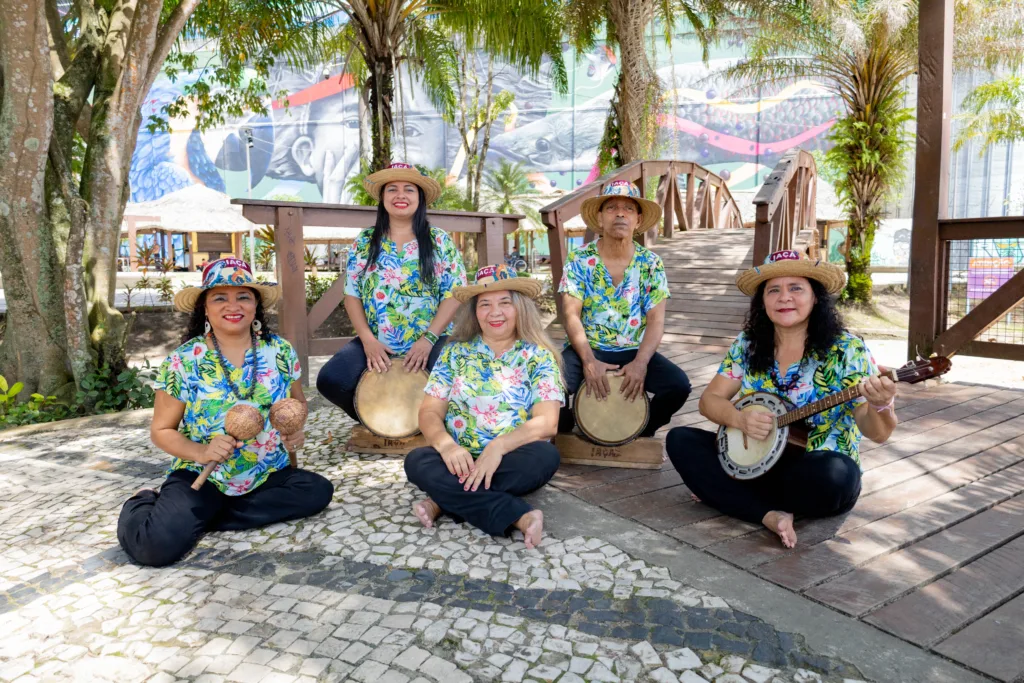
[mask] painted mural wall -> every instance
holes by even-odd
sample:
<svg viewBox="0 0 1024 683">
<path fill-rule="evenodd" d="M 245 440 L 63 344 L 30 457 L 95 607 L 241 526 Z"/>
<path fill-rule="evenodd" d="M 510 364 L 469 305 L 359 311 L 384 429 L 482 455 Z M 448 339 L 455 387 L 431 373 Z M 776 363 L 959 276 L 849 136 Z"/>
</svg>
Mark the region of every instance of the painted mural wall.
<svg viewBox="0 0 1024 683">
<path fill-rule="evenodd" d="M 359 100 L 349 78 L 329 65 L 304 71 L 275 69 L 270 90 L 289 92 L 288 106 L 275 102 L 270 116 L 244 116 L 201 134 L 188 119 L 172 121 L 172 133 L 140 133 L 130 175 L 132 201 L 147 201 L 197 182 L 235 197 L 255 198 L 294 198 L 308 201 L 347 202 L 346 180 L 358 170 Z M 659 157 L 697 161 L 724 176 L 734 190 L 756 189 L 781 155 L 796 145 L 810 150 L 823 148 L 839 103 L 816 82 L 803 81 L 780 87 L 753 88 L 715 74 L 743 55 L 743 45 L 735 41 L 713 51 L 710 65 L 703 65 L 695 41 L 681 37 L 656 52 L 655 66 L 666 88 L 665 108 L 660 116 Z M 569 69 L 570 87 L 567 96 L 554 92 L 544 71 L 538 79 L 525 78 L 508 67 L 498 73 L 495 87 L 515 93 L 512 115 L 494 126 L 487 164 L 497 164 L 500 159 L 523 162 L 535 187 L 542 190 L 570 190 L 595 178 L 598 149 L 617 73 L 616 54 L 602 46 L 579 56 L 567 46 L 564 58 Z M 396 113 L 395 159 L 447 170 L 450 179 L 463 176 L 463 158 L 456 129 L 443 121 L 413 77 L 404 73 L 401 82 L 402 109 Z M 154 114 L 190 81 L 184 74 L 174 83 L 161 78 L 152 89 L 145 113 Z M 247 157 L 241 129 L 252 127 L 254 141 Z"/>
</svg>

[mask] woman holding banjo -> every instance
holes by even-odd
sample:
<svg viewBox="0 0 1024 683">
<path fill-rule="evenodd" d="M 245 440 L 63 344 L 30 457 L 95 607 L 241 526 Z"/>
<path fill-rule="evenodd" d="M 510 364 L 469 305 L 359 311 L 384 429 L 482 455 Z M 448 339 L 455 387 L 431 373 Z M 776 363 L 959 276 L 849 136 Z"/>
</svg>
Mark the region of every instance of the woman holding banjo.
<svg viewBox="0 0 1024 683">
<path fill-rule="evenodd" d="M 405 356 L 401 366 L 407 373 L 429 371 L 437 360 L 446 339 L 445 334 L 458 307 L 458 301 L 451 297 L 454 287 L 466 284 L 465 268 L 455 244 L 444 230 L 429 226 L 426 215 L 427 206 L 441 196 L 440 184 L 409 165 L 397 163 L 366 177 L 364 187 L 379 202 L 376 224 L 359 235 L 349 252 L 346 270 L 344 307 L 358 335 L 330 359 L 317 376 L 317 390 L 358 422 L 354 400 L 357 385 L 364 369 L 386 374 L 392 364 L 391 356 Z"/>
<path fill-rule="evenodd" d="M 862 434 L 879 443 L 886 441 L 897 424 L 893 405 L 897 385 L 888 377 L 878 377 L 878 369 L 863 341 L 845 330 L 834 299 L 844 285 L 844 273 L 832 264 L 804 259 L 795 251 L 780 251 L 769 256 L 764 265 L 747 270 L 737 278 L 738 288 L 752 299 L 744 330 L 738 337 L 700 399 L 699 410 L 710 421 L 739 432 L 745 448 L 751 440 L 763 442 L 774 435 L 776 420 L 766 410 L 737 410 L 732 401 L 737 396 L 759 391 L 784 397 L 796 406 L 803 406 L 853 386 L 852 401 L 840 403 L 807 418 L 808 433 L 806 449 L 787 453 L 756 478 L 733 478 L 720 463 L 718 436 L 713 432 L 681 426 L 670 431 L 665 444 L 670 459 L 695 497 L 724 513 L 751 523 L 760 523 L 776 533 L 787 548 L 795 546 L 794 516 L 823 517 L 844 513 L 853 507 L 861 491 L 859 444 Z"/>
</svg>

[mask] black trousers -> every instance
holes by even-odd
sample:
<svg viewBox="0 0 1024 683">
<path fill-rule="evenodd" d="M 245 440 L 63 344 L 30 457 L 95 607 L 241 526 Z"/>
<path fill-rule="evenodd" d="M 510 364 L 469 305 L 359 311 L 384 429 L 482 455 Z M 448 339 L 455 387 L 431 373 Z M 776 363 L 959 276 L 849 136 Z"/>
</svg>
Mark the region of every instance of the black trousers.
<svg viewBox="0 0 1024 683">
<path fill-rule="evenodd" d="M 661 427 L 668 423 L 676 412 L 683 406 L 691 392 L 691 385 L 684 371 L 659 353 L 655 353 L 648 364 L 644 387 L 645 392 L 652 394 L 648 424 L 640 436 L 651 437 Z M 575 396 L 584 378 L 582 362 L 576 351 L 570 346 L 563 350 L 564 376 L 568 395 Z M 592 349 L 595 358 L 599 361 L 623 367 L 636 358 L 637 350 L 611 351 Z M 560 410 L 559 431 L 565 433 L 572 431 L 576 420 L 568 403 Z"/>
<path fill-rule="evenodd" d="M 229 496 L 222 493 L 211 483 L 204 484 L 199 491 L 192 490 L 191 485 L 198 474 L 187 470 L 176 470 L 167 477 L 157 492 L 146 490 L 130 498 L 123 506 L 118 520 L 117 535 L 121 546 L 132 559 L 140 564 L 159 567 L 173 564 L 190 551 L 205 531 L 252 529 L 278 522 L 308 517 L 325 509 L 333 497 L 334 485 L 321 475 L 305 470 L 287 467 L 269 475 L 268 479 L 253 491 L 240 496 Z"/>
<path fill-rule="evenodd" d="M 505 535 L 517 520 L 534 508 L 519 497 L 540 488 L 550 480 L 558 469 L 560 458 L 557 448 L 551 442 L 537 441 L 522 446 L 506 454 L 492 478 L 491 488 L 485 490 L 482 483 L 477 491 L 465 491 L 457 476 L 449 472 L 439 452 L 430 446 L 413 449 L 405 458 L 405 469 L 408 479 L 422 490 L 447 514 L 459 522 L 465 521 L 494 536 Z"/>
<path fill-rule="evenodd" d="M 760 524 L 769 511 L 789 512 L 802 517 L 826 517 L 844 513 L 852 509 L 861 492 L 861 473 L 858 464 L 848 456 L 832 451 L 815 451 L 785 454 L 768 472 L 753 480 L 737 480 L 730 477 L 722 467 L 718 459 L 715 433 L 690 427 L 678 427 L 669 431 L 666 442 L 668 456 L 686 485 L 701 501 L 725 514 L 751 523 Z"/>
<path fill-rule="evenodd" d="M 354 405 L 355 390 L 361 375 L 367 368 L 367 361 L 362 342 L 357 336 L 339 351 L 322 367 L 317 376 L 316 385 L 318 392 L 332 403 L 341 408 L 352 419 L 359 422 Z M 444 334 L 434 346 L 428 358 L 427 371 L 431 371 L 440 354 L 447 339 Z"/>
</svg>

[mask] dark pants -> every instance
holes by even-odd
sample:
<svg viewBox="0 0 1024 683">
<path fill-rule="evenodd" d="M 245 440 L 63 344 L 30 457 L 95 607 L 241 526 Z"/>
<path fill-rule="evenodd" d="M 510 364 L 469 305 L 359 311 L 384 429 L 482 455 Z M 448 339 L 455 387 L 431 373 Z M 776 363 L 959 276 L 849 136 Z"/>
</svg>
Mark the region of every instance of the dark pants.
<svg viewBox="0 0 1024 683">
<path fill-rule="evenodd" d="M 317 376 L 316 385 L 318 392 L 328 400 L 342 409 L 350 417 L 359 423 L 354 404 L 355 391 L 361 375 L 368 367 L 362 341 L 357 336 L 339 351 L 322 367 Z M 447 339 L 446 334 L 435 344 L 428 358 L 427 371 L 431 371 L 439 356 Z"/>
<path fill-rule="evenodd" d="M 159 493 L 150 490 L 142 491 L 126 501 L 119 516 L 117 534 L 121 546 L 132 559 L 140 564 L 152 566 L 166 566 L 178 561 L 194 547 L 203 533 L 207 531 L 252 529 L 275 523 L 311 516 L 326 508 L 333 496 L 334 487 L 329 480 L 313 472 L 289 467 L 272 473 L 264 483 L 249 493 L 239 496 L 226 496 L 209 481 L 196 492 L 190 488 L 198 473 L 179 469 L 171 473 L 161 485 Z"/>
<path fill-rule="evenodd" d="M 405 469 L 408 479 L 426 493 L 441 510 L 459 522 L 465 521 L 493 536 L 505 535 L 517 520 L 534 508 L 518 497 L 540 488 L 552 478 L 559 466 L 560 458 L 557 448 L 551 442 L 537 441 L 522 446 L 506 454 L 492 478 L 491 489 L 484 489 L 482 483 L 477 491 L 465 491 L 457 476 L 449 472 L 439 452 L 430 446 L 414 449 L 405 457 Z"/>
<path fill-rule="evenodd" d="M 789 512 L 802 517 L 826 517 L 844 513 L 852 509 L 861 492 L 861 474 L 859 466 L 852 458 L 834 451 L 787 452 L 768 472 L 753 480 L 735 480 L 727 474 L 718 460 L 716 433 L 686 426 L 671 429 L 666 440 L 666 448 L 669 458 L 687 486 L 701 501 L 725 514 L 751 523 L 760 524 L 769 511 Z"/>
<path fill-rule="evenodd" d="M 668 423 L 676 412 L 683 406 L 691 392 L 691 385 L 684 371 L 659 353 L 655 353 L 648 364 L 644 387 L 645 392 L 652 394 L 648 424 L 640 436 L 651 437 L 661 427 Z M 564 375 L 568 395 L 575 396 L 584 378 L 582 362 L 576 351 L 570 346 L 563 351 Z M 611 351 L 592 349 L 593 354 L 598 361 L 623 367 L 636 358 L 637 350 Z M 568 404 L 560 410 L 559 431 L 563 433 L 571 432 L 576 423 L 572 409 Z"/>
</svg>

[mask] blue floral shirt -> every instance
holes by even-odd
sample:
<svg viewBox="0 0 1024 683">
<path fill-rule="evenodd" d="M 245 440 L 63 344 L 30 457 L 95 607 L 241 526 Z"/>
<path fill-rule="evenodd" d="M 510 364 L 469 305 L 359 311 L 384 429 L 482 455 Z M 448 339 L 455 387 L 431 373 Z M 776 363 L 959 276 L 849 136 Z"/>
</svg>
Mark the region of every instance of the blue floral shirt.
<svg viewBox="0 0 1024 683">
<path fill-rule="evenodd" d="M 233 453 L 232 457 L 214 469 L 208 480 L 226 495 L 242 495 L 260 486 L 270 474 L 289 465 L 289 458 L 278 431 L 269 423 L 269 409 L 272 404 L 289 396 L 292 382 L 301 378 L 301 369 L 297 355 L 290 344 L 279 336 L 264 336 L 257 345 L 258 363 L 257 384 L 252 399 L 248 401 L 259 408 L 265 419 L 264 430 Z M 224 416 L 238 401 L 232 393 L 215 351 L 204 337 L 195 337 L 176 349 L 160 366 L 154 386 L 186 405 L 179 430 L 192 441 L 205 444 L 214 436 L 224 434 Z M 248 349 L 241 369 L 227 364 L 231 378 L 239 388 L 248 387 L 254 368 L 253 350 Z M 201 473 L 204 465 L 174 457 L 168 473 L 183 468 Z"/>
<path fill-rule="evenodd" d="M 434 280 L 429 286 L 424 280 L 420 271 L 418 242 L 414 239 L 408 242 L 401 248 L 391 239 L 383 239 L 376 263 L 367 266 L 373 229 L 365 229 L 355 241 L 349 252 L 346 269 L 344 293 L 361 299 L 369 327 L 378 340 L 397 354 L 404 355 L 429 327 L 441 302 L 452 296 L 453 287 L 467 285 L 466 273 L 461 257 L 452 239 L 444 230 L 431 226 L 430 232 L 435 248 Z"/>
<path fill-rule="evenodd" d="M 626 350 L 638 348 L 645 332 L 648 312 L 670 296 L 666 274 L 660 257 L 639 244 L 634 243 L 634 255 L 618 286 L 614 284 L 610 273 L 603 263 L 598 251 L 598 239 L 570 252 L 566 262 L 558 291 L 583 301 L 581 320 L 588 340 L 592 348 L 611 351 Z"/>
<path fill-rule="evenodd" d="M 749 343 L 745 334 L 741 333 L 734 342 L 717 372 L 731 380 L 742 380 L 740 396 L 755 392 L 765 392 L 787 397 L 797 408 L 859 383 L 867 377 L 878 374 L 878 367 L 862 339 L 844 331 L 822 361 L 812 358 L 794 364 L 782 375 L 776 361 L 773 376 L 771 372 L 750 372 L 746 371 Z M 805 422 L 809 429 L 807 451 L 826 450 L 842 453 L 860 464 L 859 445 L 862 435 L 854 416 L 854 408 L 866 399 L 861 397 L 808 418 Z"/>
<path fill-rule="evenodd" d="M 429 395 L 449 402 L 445 420 L 447 430 L 457 442 L 475 457 L 479 456 L 488 443 L 497 437 L 511 432 L 531 417 L 533 404 L 545 401 L 558 401 L 564 405 L 564 392 L 562 379 L 556 359 L 550 350 L 519 339 L 513 347 L 497 358 L 480 336 L 469 342 L 449 342 L 444 348 L 430 375 L 425 391 Z"/>
</svg>

